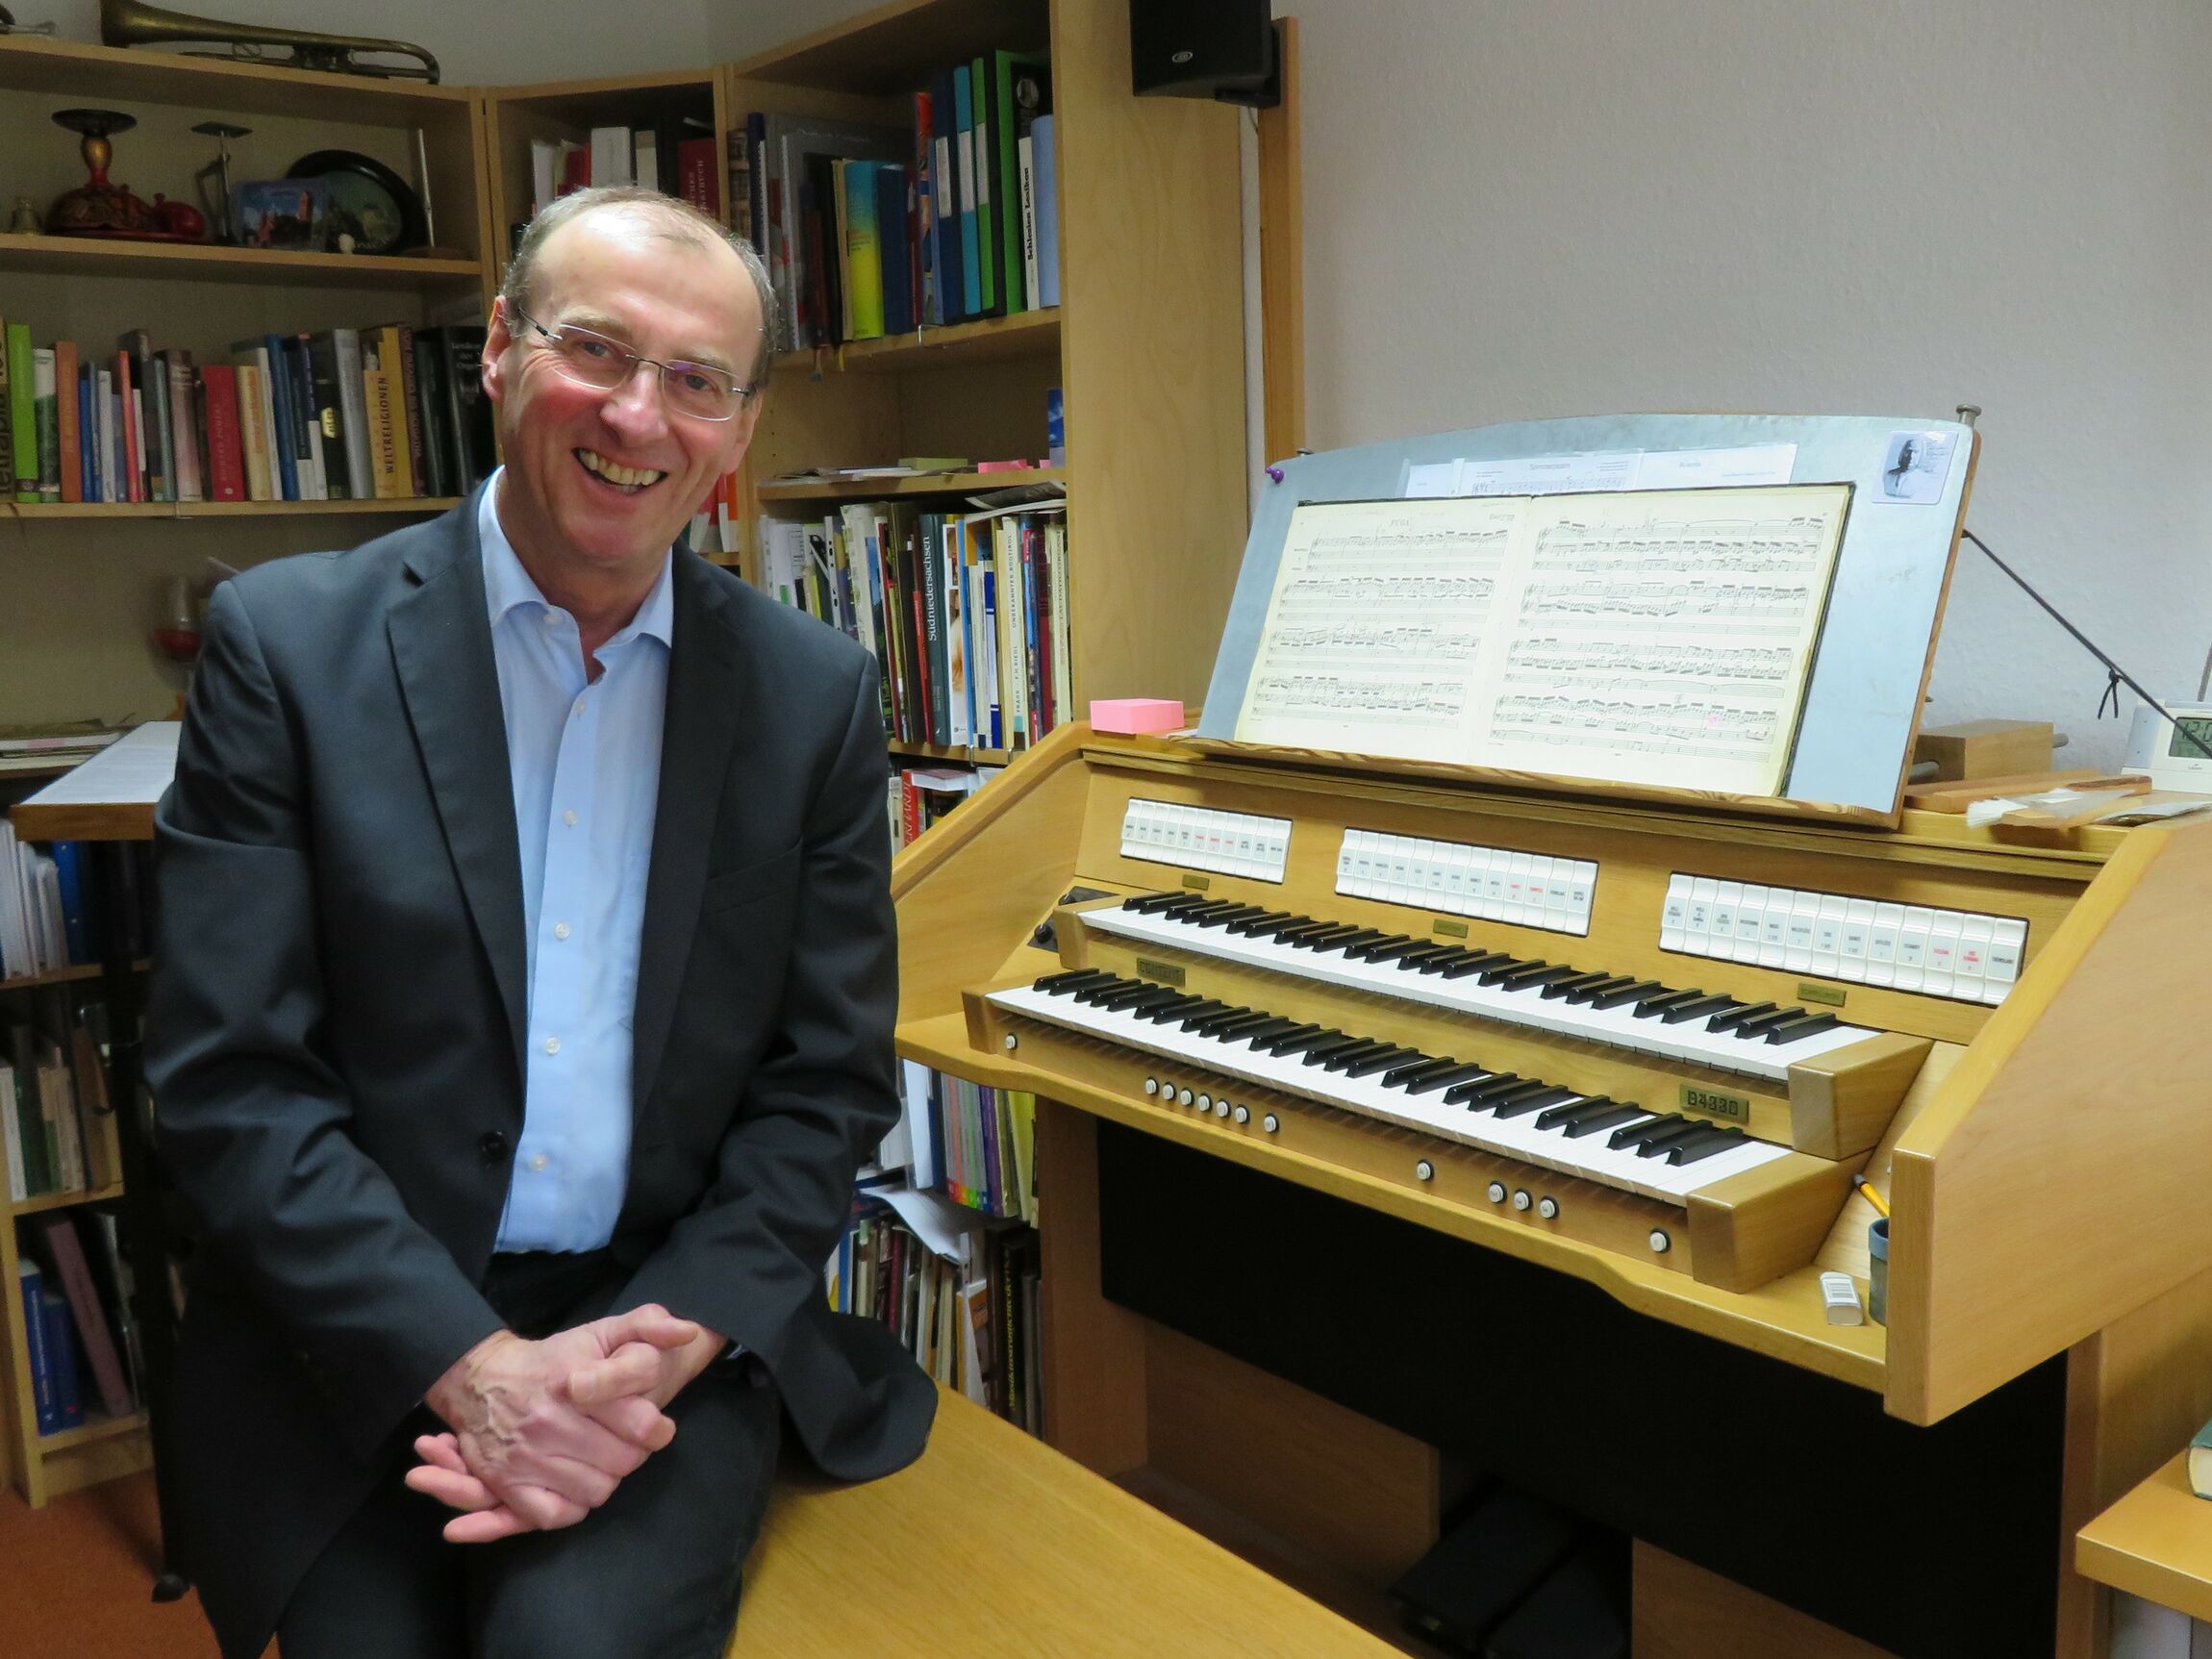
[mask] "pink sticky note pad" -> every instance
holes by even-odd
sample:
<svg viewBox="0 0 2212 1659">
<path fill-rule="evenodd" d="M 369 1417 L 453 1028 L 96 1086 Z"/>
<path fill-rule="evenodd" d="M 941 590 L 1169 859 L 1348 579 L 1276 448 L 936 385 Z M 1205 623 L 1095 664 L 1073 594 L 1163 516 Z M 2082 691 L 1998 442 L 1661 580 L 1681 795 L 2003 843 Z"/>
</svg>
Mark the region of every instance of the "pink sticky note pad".
<svg viewBox="0 0 2212 1659">
<path fill-rule="evenodd" d="M 1179 700 L 1150 698 L 1094 699 L 1090 705 L 1090 723 L 1094 732 L 1103 734 L 1133 735 L 1180 729 L 1185 723 L 1183 704 Z"/>
</svg>

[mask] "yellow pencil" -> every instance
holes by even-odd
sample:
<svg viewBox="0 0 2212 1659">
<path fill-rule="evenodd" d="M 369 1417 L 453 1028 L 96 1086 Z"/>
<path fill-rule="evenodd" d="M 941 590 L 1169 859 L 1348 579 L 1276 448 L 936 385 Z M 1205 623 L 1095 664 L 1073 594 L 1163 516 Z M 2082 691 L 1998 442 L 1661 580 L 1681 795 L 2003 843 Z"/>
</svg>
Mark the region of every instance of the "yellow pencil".
<svg viewBox="0 0 2212 1659">
<path fill-rule="evenodd" d="M 1889 1206 L 1869 1180 L 1862 1174 L 1853 1177 L 1858 1189 L 1882 1218 L 1887 1219 L 1891 1213 Z"/>
</svg>

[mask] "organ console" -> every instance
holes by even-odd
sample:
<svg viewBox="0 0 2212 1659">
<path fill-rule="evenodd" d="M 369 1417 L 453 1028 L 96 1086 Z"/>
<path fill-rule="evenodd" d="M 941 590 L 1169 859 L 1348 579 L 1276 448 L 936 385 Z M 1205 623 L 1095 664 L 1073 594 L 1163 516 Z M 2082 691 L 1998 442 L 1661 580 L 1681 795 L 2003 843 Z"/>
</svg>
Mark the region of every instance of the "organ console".
<svg viewBox="0 0 2212 1659">
<path fill-rule="evenodd" d="M 1983 1610 L 1937 1612 L 1943 1569 L 1880 1556 L 1847 1591 L 1798 1594 L 1812 1573 L 1775 1566 L 1765 1587 L 1896 1653 L 2103 1653 L 2098 1593 L 2070 1571 L 2072 1529 L 2176 1448 L 2212 1407 L 2211 1026 L 2199 991 L 2212 966 L 2212 831 L 2191 822 L 2031 836 L 1907 810 L 1897 827 L 1726 815 L 1692 803 L 1578 799 L 1534 788 L 1367 772 L 1158 738 L 1103 739 L 1076 726 L 1058 731 L 900 858 L 893 873 L 902 931 L 901 1052 L 950 1072 L 1037 1093 L 1047 1287 L 1045 1374 L 1055 1440 L 1100 1468 L 1143 1460 L 1144 1428 L 1101 1435 L 1119 1315 L 1099 1293 L 1095 1136 L 1190 1151 L 1294 1189 L 1459 1242 L 1470 1268 L 1506 1257 L 1525 1283 L 1591 1286 L 1631 1329 L 1671 1327 L 1734 1351 L 1779 1391 L 1823 1389 L 1800 1432 L 1813 1457 L 1830 1419 L 1901 1460 L 1951 1451 L 2037 1375 L 2064 1394 L 2047 1444 L 2012 1448 L 2047 1475 L 2050 1513 L 2020 1523 L 2058 1555 L 2001 1567 L 2032 1608 L 2023 1627 Z M 1851 1182 L 1863 1170 L 1893 1207 L 1887 1326 L 1827 1324 L 1818 1279 L 1824 1269 L 1866 1277 L 1870 1206 Z M 1687 1413 L 1694 1403 L 1647 1372 L 1636 1381 L 1651 1413 Z M 1430 1333 L 1411 1310 L 1396 1364 L 1419 1365 Z M 1741 1538 L 1718 1565 L 1757 1576 L 1765 1557 Z M 1822 1504 L 1828 1477 L 1801 1471 L 1793 1501 Z M 1541 1345 L 1539 1327 L 1497 1348 L 1498 1366 Z M 1983 1445 L 1956 1478 L 1979 1479 L 1999 1454 Z M 1751 1421 L 1759 1402 L 1741 1398 L 1715 1424 Z M 1885 1599 L 1882 1575 L 1919 1587 Z"/>
</svg>

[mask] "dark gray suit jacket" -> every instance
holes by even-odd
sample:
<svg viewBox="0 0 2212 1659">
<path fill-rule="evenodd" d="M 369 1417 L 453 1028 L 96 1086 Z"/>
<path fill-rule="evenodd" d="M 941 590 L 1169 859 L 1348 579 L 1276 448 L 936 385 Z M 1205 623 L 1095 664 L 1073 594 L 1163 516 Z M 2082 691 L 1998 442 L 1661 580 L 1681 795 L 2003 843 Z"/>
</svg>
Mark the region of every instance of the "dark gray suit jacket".
<svg viewBox="0 0 2212 1659">
<path fill-rule="evenodd" d="M 148 1057 L 163 1167 L 203 1222 L 207 1244 L 186 1320 L 176 1380 L 186 1561 L 228 1655 L 258 1655 L 301 1572 L 376 1481 L 397 1479 L 407 1418 L 434 1378 L 500 1322 L 480 1294 L 522 1127 L 525 955 L 515 820 L 472 501 L 349 553 L 288 558 L 215 590 L 172 789 L 157 815 L 162 937 L 149 1008 Z M 918 1454 L 935 1393 L 882 1327 L 829 1313 L 820 1269 L 846 1221 L 854 1171 L 895 1118 L 895 945 L 882 794 L 887 768 L 872 663 L 851 642 L 679 548 L 663 759 L 636 994 L 632 1156 L 614 1249 L 632 1274 L 616 1309 L 654 1300 L 742 1342 L 767 1365 L 807 1451 L 832 1476 L 871 1478 Z"/>
</svg>

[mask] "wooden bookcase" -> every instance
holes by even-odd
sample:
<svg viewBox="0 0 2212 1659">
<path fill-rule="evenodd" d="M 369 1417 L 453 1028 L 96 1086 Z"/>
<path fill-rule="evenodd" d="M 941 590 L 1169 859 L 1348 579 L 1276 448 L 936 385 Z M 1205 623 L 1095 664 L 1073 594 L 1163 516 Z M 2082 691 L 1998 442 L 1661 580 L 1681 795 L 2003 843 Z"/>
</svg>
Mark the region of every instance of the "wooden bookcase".
<svg viewBox="0 0 2212 1659">
<path fill-rule="evenodd" d="M 201 362 L 226 362 L 231 341 L 249 336 L 476 314 L 487 295 L 490 212 L 485 188 L 483 98 L 472 89 L 315 74 L 268 66 L 12 36 L 0 38 L 0 206 L 26 195 L 42 214 L 58 194 L 85 181 L 76 135 L 51 123 L 52 112 L 76 105 L 116 109 L 137 117 L 137 127 L 116 137 L 111 176 L 144 196 L 196 201 L 191 173 L 214 155 L 214 141 L 190 128 L 215 118 L 252 129 L 232 143 L 234 180 L 279 177 L 303 154 L 327 147 L 361 151 L 417 183 L 414 133 L 423 132 L 438 240 L 458 258 L 373 257 L 0 234 L 0 319 L 29 323 L 36 343 L 73 339 L 88 352 L 109 352 L 124 331 L 146 328 L 156 348 L 187 348 Z M 210 556 L 237 566 L 305 549 L 349 544 L 450 504 L 434 500 L 329 502 L 0 506 L 0 723 L 168 716 L 184 678 L 156 656 L 146 638 L 169 580 L 200 575 Z"/>
<path fill-rule="evenodd" d="M 593 124 L 645 122 L 673 95 L 715 126 L 728 214 L 728 138 L 752 113 L 815 113 L 905 128 L 912 120 L 911 95 L 941 68 L 999 47 L 1051 51 L 1059 151 L 1063 299 L 1061 307 L 778 358 L 741 486 L 742 568 L 758 577 L 757 517 L 816 515 L 841 501 L 894 496 L 951 501 L 994 484 L 1053 479 L 1068 489 L 1071 630 L 1075 700 L 1135 693 L 1201 698 L 1246 530 L 1238 115 L 1226 107 L 1130 95 L 1126 0 L 896 0 L 860 16 L 723 69 L 496 89 L 488 94 L 492 210 L 502 257 L 509 226 L 528 215 L 532 138 L 584 138 Z M 1045 392 L 1062 389 L 1068 464 L 1053 472 L 866 483 L 768 484 L 802 468 L 881 465 L 912 453 L 1040 458 L 1045 454 Z M 900 744 L 909 758 L 997 761 L 998 751 Z"/>
</svg>

